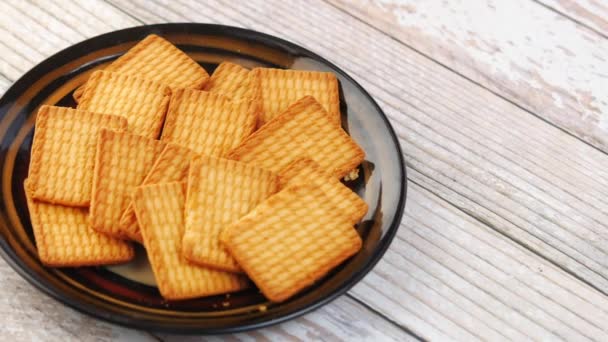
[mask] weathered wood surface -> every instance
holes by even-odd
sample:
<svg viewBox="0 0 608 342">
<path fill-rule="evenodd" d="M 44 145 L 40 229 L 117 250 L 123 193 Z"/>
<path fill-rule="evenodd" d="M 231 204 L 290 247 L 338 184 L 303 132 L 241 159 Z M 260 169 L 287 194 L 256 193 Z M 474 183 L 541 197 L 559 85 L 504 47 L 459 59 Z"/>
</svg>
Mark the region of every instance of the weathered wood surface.
<svg viewBox="0 0 608 342">
<path fill-rule="evenodd" d="M 608 3 L 600 0 L 539 0 L 540 3 L 578 23 L 592 30 L 605 37 L 608 37 Z"/>
<path fill-rule="evenodd" d="M 399 40 L 453 70 L 586 141 L 608 152 L 608 101 L 603 90 L 608 84 L 608 41 L 597 33 L 589 30 L 533 1 L 525 0 L 500 1 L 495 0 L 421 1 L 403 1 L 383 0 L 360 1 L 331 0 L 336 5 L 372 26 L 387 32 Z"/>
<path fill-rule="evenodd" d="M 360 82 L 376 98 L 390 118 L 400 138 L 412 180 L 404 222 L 392 246 L 374 271 L 342 298 L 313 313 L 288 323 L 258 331 L 230 336 L 240 340 L 255 339 L 398 339 L 418 337 L 437 340 L 505 340 L 544 339 L 601 340 L 608 335 L 608 253 L 606 248 L 608 221 L 608 155 L 581 140 L 602 148 L 605 136 L 599 125 L 605 108 L 596 113 L 586 104 L 607 101 L 601 93 L 602 77 L 590 75 L 591 70 L 606 70 L 604 42 L 600 34 L 556 13 L 570 7 L 545 0 L 544 5 L 522 0 L 517 17 L 549 41 L 527 43 L 521 27 L 503 31 L 498 24 L 483 30 L 470 22 L 471 12 L 486 15 L 485 22 L 496 23 L 496 15 L 514 13 L 515 9 L 502 3 L 473 1 L 433 7 L 433 2 L 416 2 L 414 14 L 401 14 L 408 6 L 383 2 L 371 3 L 307 1 L 287 2 L 248 1 L 238 5 L 229 1 L 91 1 L 83 2 L 10 0 L 0 5 L 0 91 L 48 55 L 90 36 L 129 26 L 163 22 L 212 22 L 245 27 L 280 36 L 311 49 L 336 63 Z M 0 329 L 16 339 L 70 339 L 70 332 L 81 324 L 88 326 L 83 339 L 131 338 L 181 340 L 181 336 L 147 334 L 99 322 L 68 309 L 41 294 L 2 263 L 3 287 L 8 293 L 0 308 L 11 321 Z M 565 86 L 555 66 L 545 67 L 545 61 L 567 62 L 581 78 Z M 461 42 L 468 33 L 480 46 L 499 46 L 493 58 L 501 58 L 494 71 L 482 49 Z M 573 57 L 560 49 L 554 34 L 590 40 L 594 44 L 575 41 L 576 53 Z M 512 50 L 503 50 L 501 43 L 510 40 L 518 44 L 521 54 L 532 59 L 524 63 Z M 419 16 L 399 26 L 394 17 Z M 584 92 L 597 97 L 591 101 L 577 101 Z M 534 88 L 533 74 L 546 81 Z M 593 1 L 576 2 L 588 9 Z M 458 23 L 451 33 L 448 23 Z M 36 330 L 44 325 L 50 333 Z M 562 109 L 553 94 L 560 96 Z"/>
</svg>

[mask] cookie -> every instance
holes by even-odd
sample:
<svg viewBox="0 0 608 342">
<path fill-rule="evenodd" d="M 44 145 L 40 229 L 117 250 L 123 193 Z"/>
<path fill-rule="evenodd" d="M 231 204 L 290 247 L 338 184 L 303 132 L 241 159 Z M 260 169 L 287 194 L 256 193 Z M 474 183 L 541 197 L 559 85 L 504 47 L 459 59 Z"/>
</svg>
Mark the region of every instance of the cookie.
<svg viewBox="0 0 608 342">
<path fill-rule="evenodd" d="M 337 178 L 333 177 L 322 169 L 319 164 L 308 158 L 301 158 L 286 166 L 279 174 L 282 187 L 290 185 L 288 184 L 300 183 L 311 184 L 321 189 L 329 197 L 331 204 L 345 216 L 347 217 L 352 224 L 359 222 L 364 217 L 368 210 L 368 206 L 365 201 L 350 189 L 340 182 Z"/>
<path fill-rule="evenodd" d="M 274 302 L 284 301 L 323 277 L 328 272 L 361 249 L 362 241 L 349 219 L 333 206 L 330 197 L 319 188 L 311 184 L 298 184 L 288 186 L 269 198 L 228 228 L 228 233 L 225 245 L 230 253 L 267 298 Z"/>
<path fill-rule="evenodd" d="M 300 70 L 288 70 L 268 68 L 255 68 L 252 72 L 256 74 L 259 80 L 262 102 L 263 114 L 260 122 L 265 123 L 271 120 L 280 114 L 294 102 L 305 96 L 311 96 L 315 98 L 327 112 L 333 122 L 339 125 L 341 120 L 340 115 L 339 90 L 338 80 L 334 74 L 329 72 L 308 71 Z"/>
<path fill-rule="evenodd" d="M 90 204 L 92 182 L 94 169 L 95 151 L 100 129 L 104 128 L 124 132 L 127 128 L 127 121 L 124 117 L 102 114 L 62 107 L 46 106 L 40 108 L 37 115 L 28 177 L 33 199 L 39 200 L 50 203 L 74 206 L 86 207 Z"/>
<path fill-rule="evenodd" d="M 163 150 L 147 175 L 142 182 L 142 185 L 148 185 L 152 184 L 187 181 L 188 172 L 191 158 L 196 155 L 190 150 L 173 144 L 168 144 Z M 120 222 L 120 227 L 121 235 L 125 235 L 130 239 L 141 243 L 143 242 L 133 207 L 131 201 L 122 215 Z"/>
<path fill-rule="evenodd" d="M 232 99 L 249 98 L 248 94 L 244 91 L 249 81 L 249 77 L 250 70 L 243 67 L 237 64 L 229 62 L 221 62 L 211 76 L 208 82 L 204 85 L 203 90 L 214 93 L 217 93 L 223 95 Z"/>
<path fill-rule="evenodd" d="M 77 108 L 94 112 L 125 116 L 128 122 L 128 130 L 132 133 L 155 139 L 159 136 L 164 120 L 171 95 L 171 91 L 168 86 L 143 78 L 127 74 L 123 74 L 106 71 L 97 71 L 92 74 L 87 83 Z"/>
<path fill-rule="evenodd" d="M 252 101 L 232 101 L 224 96 L 217 94 L 201 91 L 186 89 L 179 89 L 172 97 L 161 139 L 166 142 L 178 144 L 188 148 L 199 154 L 221 157 L 236 146 L 254 131 L 257 119 L 257 105 Z"/>
<path fill-rule="evenodd" d="M 332 122 L 324 109 L 313 97 L 307 96 L 290 105 L 284 112 L 263 126 L 244 140 L 241 144 L 226 155 L 227 158 L 253 164 L 278 173 L 291 162 L 302 157 L 308 157 L 315 161 L 326 171 L 337 178 L 342 178 L 363 161 L 365 153 L 349 135 L 339 126 Z"/>
<path fill-rule="evenodd" d="M 127 242 L 109 237 L 90 229 L 88 222 L 88 210 L 84 208 L 72 207 L 42 202 L 33 199 L 31 193 L 31 185 L 27 179 L 24 184 L 27 203 L 39 258 L 44 265 L 54 267 L 73 267 L 115 264 L 126 262 L 132 259 L 134 255 L 133 247 Z"/>
<path fill-rule="evenodd" d="M 185 88 L 201 89 L 208 80 L 209 76 L 205 69 L 181 50 L 166 40 L 157 35 L 152 34 L 148 36 L 134 46 L 123 55 L 117 59 L 104 69 L 107 71 L 125 74 L 131 74 L 165 84 L 174 89 Z M 74 95 L 75 100 L 79 102 L 86 84 L 75 90 Z"/>
<path fill-rule="evenodd" d="M 269 171 L 231 160 L 206 157 L 197 157 L 191 162 L 188 180 L 188 184 L 186 208 L 186 228 L 184 236 L 182 253 L 188 259 L 199 264 L 228 271 L 237 272 L 242 271 L 220 242 L 220 237 L 225 227 L 234 222 L 254 208 L 259 203 L 278 190 L 279 180 L 277 176 Z"/>
<path fill-rule="evenodd" d="M 246 277 L 239 275 L 195 265 L 186 260 L 180 253 L 181 238 L 184 231 L 184 205 L 185 199 L 184 184 L 175 182 L 150 185 L 138 187 L 133 196 L 133 203 L 142 234 L 144 243 L 161 295 L 167 300 L 179 300 L 238 291 L 248 287 L 249 283 Z"/>
<path fill-rule="evenodd" d="M 121 238 L 128 238 L 120 229 L 120 219 L 128 204 L 134 188 L 141 184 L 165 146 L 163 142 L 124 132 L 115 132 L 102 129 L 98 140 L 92 190 L 92 196 L 90 210 L 90 222 L 93 229 L 111 236 Z"/>
</svg>

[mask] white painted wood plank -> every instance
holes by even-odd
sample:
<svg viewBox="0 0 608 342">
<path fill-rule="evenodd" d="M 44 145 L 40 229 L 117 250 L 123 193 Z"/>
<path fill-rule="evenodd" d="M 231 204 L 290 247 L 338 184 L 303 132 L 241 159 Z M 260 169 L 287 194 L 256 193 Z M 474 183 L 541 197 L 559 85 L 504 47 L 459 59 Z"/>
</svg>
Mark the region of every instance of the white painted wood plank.
<svg viewBox="0 0 608 342">
<path fill-rule="evenodd" d="M 352 290 L 355 295 L 364 298 L 374 298 L 373 304 L 382 312 L 390 312 L 395 318 L 425 338 L 439 338 L 428 334 L 440 330 L 452 337 L 452 330 L 445 327 L 448 320 L 462 324 L 469 320 L 471 325 L 477 327 L 473 332 L 483 339 L 492 339 L 483 329 L 489 326 L 504 335 L 503 339 L 521 340 L 530 339 L 601 339 L 607 332 L 605 324 L 607 298 L 577 281 L 557 268 L 503 237 L 479 222 L 472 219 L 445 202 L 413 184 L 410 188 L 405 220 L 392 247 L 371 274 Z M 418 313 L 431 327 L 419 324 L 410 317 Z M 427 308 L 441 315 L 437 319 L 422 310 Z"/>
<path fill-rule="evenodd" d="M 234 7 L 228 2 L 211 2 L 204 4 L 177 2 L 152 4 L 141 1 L 116 3 L 131 13 L 146 19 L 146 23 L 170 21 L 217 22 L 248 27 L 286 38 L 303 45 L 334 61 L 361 82 L 381 104 L 391 119 L 399 135 L 409 164 L 423 176 L 420 180 L 465 210 L 599 287 L 608 289 L 608 255 L 605 250 L 608 201 L 603 196 L 608 190 L 608 162 L 607 156 L 449 71 L 384 35 L 323 2 L 293 2 L 288 5 L 247 2 L 246 8 Z M 295 12 L 298 18 L 284 19 Z"/>
<path fill-rule="evenodd" d="M 0 48 L 4 52 L 0 60 L 0 72 L 10 79 L 15 80 L 31 68 L 49 56 L 73 44 L 96 35 L 126 27 L 137 25 L 137 22 L 107 3 L 101 0 L 92 0 L 84 2 L 76 1 L 60 1 L 38 0 L 32 1 L 9 0 L 0 2 Z"/>
<path fill-rule="evenodd" d="M 608 36 L 608 5 L 605 1 L 591 0 L 537 0 L 541 3 L 590 28 L 605 36 Z"/>
<path fill-rule="evenodd" d="M 608 152 L 608 102 L 603 91 L 608 85 L 608 40 L 592 31 L 586 29 L 537 3 L 527 0 L 501 1 L 492 0 L 422 1 L 375 0 L 354 2 L 339 0 L 331 0 L 336 5 L 364 21 L 385 31 L 434 59 L 512 100 L 566 130 L 603 150 Z"/>
<path fill-rule="evenodd" d="M 12 82 L 8 80 L 8 79 L 1 75 L 0 76 L 0 94 L 2 94 L 11 86 Z"/>
<path fill-rule="evenodd" d="M 8 266 L 4 260 L 0 260 L 0 287 L 4 293 L 0 298 L 0 316 L 3 317 L 3 322 L 0 326 L 0 334 L 5 341 L 63 341 L 67 340 L 100 341 L 127 340 L 132 341 L 155 341 L 154 337 L 145 332 L 124 328 L 104 322 L 77 312 L 43 294 L 23 279 Z"/>
</svg>

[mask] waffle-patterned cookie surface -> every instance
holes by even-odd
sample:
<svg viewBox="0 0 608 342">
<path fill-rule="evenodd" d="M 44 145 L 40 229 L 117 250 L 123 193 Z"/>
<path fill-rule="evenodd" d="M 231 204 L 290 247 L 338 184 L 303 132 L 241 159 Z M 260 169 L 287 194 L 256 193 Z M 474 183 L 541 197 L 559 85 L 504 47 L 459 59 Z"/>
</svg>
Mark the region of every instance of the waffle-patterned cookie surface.
<svg viewBox="0 0 608 342">
<path fill-rule="evenodd" d="M 292 104 L 280 115 L 259 129 L 247 138 L 237 147 L 226 155 L 226 158 L 238 160 L 256 165 L 278 173 L 290 163 L 299 158 L 307 156 L 314 160 L 326 171 L 338 178 L 342 178 L 363 161 L 365 153 L 347 133 L 339 126 L 332 122 L 326 112 L 314 98 L 307 96 Z"/>
<path fill-rule="evenodd" d="M 328 113 L 332 121 L 339 125 L 341 121 L 340 115 L 339 98 L 339 88 L 337 78 L 333 73 L 312 71 L 275 69 L 271 68 L 256 68 L 252 71 L 258 75 L 262 100 L 263 114 L 261 122 L 265 123 L 271 120 L 280 114 L 292 103 L 305 96 L 312 96 L 319 102 Z"/>
<path fill-rule="evenodd" d="M 115 132 L 102 129 L 98 140 L 90 212 L 90 218 L 91 226 L 96 230 L 115 237 L 128 238 L 121 232 L 119 223 L 122 215 L 128 204 L 134 188 L 140 185 L 152 167 L 165 145 L 159 141 L 123 132 Z"/>
<path fill-rule="evenodd" d="M 300 183 L 311 184 L 323 190 L 330 200 L 333 206 L 345 216 L 348 217 L 352 224 L 359 222 L 368 211 L 368 206 L 365 201 L 350 189 L 340 182 L 337 178 L 333 177 L 322 169 L 319 164 L 308 158 L 301 158 L 288 165 L 279 174 L 282 186 L 287 186 L 290 184 Z"/>
<path fill-rule="evenodd" d="M 186 207 L 186 229 L 183 239 L 183 255 L 193 262 L 223 270 L 239 272 L 240 268 L 220 242 L 220 236 L 225 227 L 236 221 L 251 210 L 259 203 L 278 190 L 279 180 L 277 176 L 269 171 L 231 160 L 206 157 L 196 157 L 191 163 L 188 181 L 188 187 Z"/>
<path fill-rule="evenodd" d="M 201 89 L 209 77 L 208 73 L 196 62 L 185 53 L 169 42 L 157 35 L 152 34 L 148 36 L 133 47 L 123 55 L 106 67 L 105 70 L 119 73 L 136 75 L 148 79 L 166 84 L 174 89 L 181 88 L 186 88 Z M 86 84 L 77 89 L 74 93 L 74 97 L 78 103 Z"/>
<path fill-rule="evenodd" d="M 196 155 L 190 150 L 173 144 L 167 144 L 143 181 L 141 185 L 146 185 L 162 183 L 177 182 L 181 182 L 186 181 L 191 158 Z M 120 227 L 121 233 L 133 240 L 139 242 L 143 242 L 133 207 L 130 201 L 120 220 Z"/>
<path fill-rule="evenodd" d="M 28 179 L 32 190 L 32 198 L 50 203 L 86 207 L 90 202 L 95 157 L 95 152 L 99 130 L 103 128 L 124 132 L 127 128 L 127 120 L 120 116 L 93 113 L 86 111 L 45 105 L 40 108 L 37 115 Z"/>
<path fill-rule="evenodd" d="M 164 84 L 151 81 L 147 79 L 128 74 L 124 74 L 105 71 L 95 71 L 87 82 L 82 96 L 78 105 L 78 109 L 101 113 L 120 115 L 127 119 L 129 132 L 151 138 L 158 138 L 163 124 L 171 94 L 170 88 Z"/>
<path fill-rule="evenodd" d="M 239 93 L 244 90 L 244 87 L 248 81 L 249 70 L 237 64 L 229 62 L 221 62 L 211 76 L 208 82 L 204 85 L 203 90 L 214 93 L 217 93 L 233 99 L 238 99 L 244 96 L 247 97 L 245 93 Z"/>
<path fill-rule="evenodd" d="M 71 267 L 113 264 L 127 262 L 133 258 L 134 252 L 131 245 L 124 241 L 112 238 L 91 229 L 88 224 L 88 210 L 84 208 L 72 207 L 42 202 L 33 199 L 31 195 L 31 186 L 27 179 L 24 184 L 28 208 L 39 257 L 43 264 L 54 267 Z"/>
<path fill-rule="evenodd" d="M 254 101 L 232 101 L 224 96 L 208 92 L 186 89 L 181 89 L 176 91 L 171 100 L 161 140 L 168 142 L 178 144 L 191 149 L 198 154 L 220 157 L 236 146 L 254 131 L 257 119 L 257 107 Z"/>
<path fill-rule="evenodd" d="M 180 253 L 181 238 L 184 231 L 184 205 L 185 199 L 183 183 L 163 183 L 138 187 L 134 195 L 134 206 L 141 229 L 144 243 L 161 295 L 165 298 L 171 300 L 178 300 L 238 291 L 249 286 L 246 277 L 232 273 L 212 269 L 190 263 Z"/>
<path fill-rule="evenodd" d="M 310 184 L 295 184 L 288 186 L 262 203 L 229 228 L 226 245 L 231 254 L 268 299 L 275 302 L 284 301 L 322 277 L 329 271 L 360 250 L 362 241 L 349 219 L 332 206 L 330 198 L 319 188 Z"/>
</svg>

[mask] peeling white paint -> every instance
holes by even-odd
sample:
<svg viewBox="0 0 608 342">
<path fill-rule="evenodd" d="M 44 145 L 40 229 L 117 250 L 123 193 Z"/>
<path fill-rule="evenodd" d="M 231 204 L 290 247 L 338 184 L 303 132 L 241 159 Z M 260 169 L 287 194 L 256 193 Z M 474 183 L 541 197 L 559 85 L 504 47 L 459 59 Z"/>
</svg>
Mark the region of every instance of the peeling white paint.
<svg viewBox="0 0 608 342">
<path fill-rule="evenodd" d="M 534 2 L 521 0 L 507 1 L 456 0 L 452 1 L 430 0 L 423 1 L 395 0 L 379 0 L 374 4 L 396 16 L 399 25 L 410 31 L 420 32 L 440 47 L 444 47 L 463 63 L 492 77 L 503 79 L 548 92 L 547 97 L 556 108 L 564 108 L 564 94 L 574 99 L 575 107 L 581 110 L 579 119 L 587 117 L 591 120 L 605 123 L 608 118 L 608 106 L 605 100 L 608 79 L 605 75 L 608 69 L 608 41 L 591 31 L 578 27 L 575 23 L 547 10 Z"/>
</svg>

